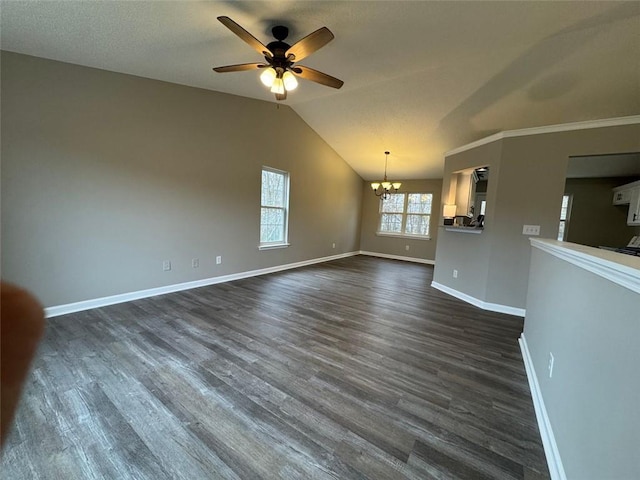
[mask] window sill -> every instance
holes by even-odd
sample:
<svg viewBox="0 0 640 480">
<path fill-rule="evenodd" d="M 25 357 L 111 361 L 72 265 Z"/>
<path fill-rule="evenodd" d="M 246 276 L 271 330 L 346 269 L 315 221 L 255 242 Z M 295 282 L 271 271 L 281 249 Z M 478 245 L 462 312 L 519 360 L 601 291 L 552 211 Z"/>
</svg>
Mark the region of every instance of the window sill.
<svg viewBox="0 0 640 480">
<path fill-rule="evenodd" d="M 260 250 L 267 250 L 283 248 L 287 248 L 291 244 L 289 243 L 280 243 L 276 244 L 271 244 L 259 245 L 258 248 Z"/>
<path fill-rule="evenodd" d="M 432 237 L 426 236 L 413 235 L 381 232 L 376 232 L 376 236 L 389 237 L 419 240 L 430 240 L 431 238 Z"/>
<path fill-rule="evenodd" d="M 483 232 L 483 228 L 473 227 L 450 226 L 444 226 L 445 230 L 448 231 L 461 233 L 476 234 L 480 234 Z"/>
</svg>

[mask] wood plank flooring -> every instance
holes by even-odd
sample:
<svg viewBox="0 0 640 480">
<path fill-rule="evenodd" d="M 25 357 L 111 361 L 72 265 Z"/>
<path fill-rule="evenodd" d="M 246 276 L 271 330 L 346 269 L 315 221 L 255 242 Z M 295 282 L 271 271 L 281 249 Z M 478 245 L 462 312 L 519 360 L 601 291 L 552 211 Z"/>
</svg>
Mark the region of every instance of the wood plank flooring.
<svg viewBox="0 0 640 480">
<path fill-rule="evenodd" d="M 359 256 L 288 271 L 126 303 L 50 319 L 13 428 L 1 458 L 2 479 L 251 479 L 255 478 L 336 479 L 544 479 L 548 474 L 517 339 L 523 327 L 521 318 L 482 311 L 430 288 L 433 268 L 425 265 Z"/>
</svg>

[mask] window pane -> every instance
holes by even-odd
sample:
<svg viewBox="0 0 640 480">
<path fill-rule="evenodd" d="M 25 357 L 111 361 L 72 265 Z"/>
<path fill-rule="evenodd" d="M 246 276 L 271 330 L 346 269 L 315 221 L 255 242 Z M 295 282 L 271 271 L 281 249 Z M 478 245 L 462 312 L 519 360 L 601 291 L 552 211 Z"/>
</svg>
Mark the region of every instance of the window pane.
<svg viewBox="0 0 640 480">
<path fill-rule="evenodd" d="M 561 213 L 560 218 L 562 220 L 566 220 L 568 212 L 569 195 L 564 195 L 562 201 Z"/>
<path fill-rule="evenodd" d="M 409 234 L 418 235 L 425 235 L 425 236 L 429 234 L 429 223 L 430 215 L 414 215 L 408 214 L 406 223 L 405 233 Z"/>
<path fill-rule="evenodd" d="M 266 167 L 262 169 L 261 186 L 261 205 L 260 228 L 260 244 L 269 244 L 286 243 L 287 228 L 288 206 L 289 173 L 271 170 Z"/>
<path fill-rule="evenodd" d="M 410 193 L 408 196 L 408 205 L 407 212 L 410 213 L 431 214 L 432 194 Z"/>
<path fill-rule="evenodd" d="M 388 214 L 384 213 L 381 215 L 381 219 L 380 232 L 390 232 L 401 233 L 402 223 L 402 214 Z"/>
<path fill-rule="evenodd" d="M 559 226 L 559 230 L 557 239 L 560 241 L 563 241 L 564 239 L 565 225 L 565 220 L 561 220 Z"/>
<path fill-rule="evenodd" d="M 481 202 L 480 215 L 485 215 L 486 207 L 486 200 L 482 200 Z"/>
<path fill-rule="evenodd" d="M 392 194 L 388 200 L 381 202 L 380 209 L 380 223 L 379 232 L 423 236 L 429 236 L 429 227 L 433 196 L 431 193 L 406 193 L 402 194 Z"/>
<path fill-rule="evenodd" d="M 272 208 L 267 208 L 263 207 L 261 210 L 261 217 L 260 240 L 261 243 L 279 242 L 284 242 L 284 216 L 285 212 L 284 209 Z"/>
<path fill-rule="evenodd" d="M 279 173 L 263 170 L 262 173 L 262 191 L 261 206 L 271 206 L 284 207 L 285 199 L 285 175 Z"/>
<path fill-rule="evenodd" d="M 404 206 L 405 194 L 391 194 L 389 198 L 385 200 L 381 200 L 381 212 L 388 213 L 400 213 L 404 212 Z"/>
</svg>

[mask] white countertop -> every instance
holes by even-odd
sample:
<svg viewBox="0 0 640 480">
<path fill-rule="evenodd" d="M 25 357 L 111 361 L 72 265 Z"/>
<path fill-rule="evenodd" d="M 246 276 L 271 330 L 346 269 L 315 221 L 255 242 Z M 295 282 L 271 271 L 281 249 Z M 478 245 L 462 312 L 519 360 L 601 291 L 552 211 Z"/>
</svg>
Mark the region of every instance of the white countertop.
<svg viewBox="0 0 640 480">
<path fill-rule="evenodd" d="M 483 230 L 483 227 L 467 226 L 441 225 L 447 231 L 466 233 L 477 234 L 481 234 Z"/>
<path fill-rule="evenodd" d="M 627 288 L 640 294 L 640 257 L 633 256 L 573 243 L 547 239 L 530 238 L 532 247 L 537 248 Z"/>
</svg>

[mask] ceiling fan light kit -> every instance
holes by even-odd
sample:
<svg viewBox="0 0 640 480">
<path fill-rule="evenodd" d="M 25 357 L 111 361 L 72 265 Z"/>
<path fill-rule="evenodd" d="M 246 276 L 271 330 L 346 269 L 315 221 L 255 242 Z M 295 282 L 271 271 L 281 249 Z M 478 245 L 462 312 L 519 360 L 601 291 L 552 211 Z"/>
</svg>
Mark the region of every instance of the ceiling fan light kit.
<svg viewBox="0 0 640 480">
<path fill-rule="evenodd" d="M 299 65 L 294 65 L 294 63 L 305 58 L 325 45 L 335 37 L 328 28 L 323 27 L 313 32 L 291 46 L 284 41 L 288 35 L 288 28 L 284 26 L 276 26 L 272 28 L 272 33 L 276 40 L 271 42 L 266 46 L 238 24 L 226 16 L 221 16 L 217 19 L 229 29 L 263 56 L 266 63 L 249 63 L 216 67 L 213 70 L 219 73 L 233 72 L 257 69 L 265 69 L 260 75 L 260 81 L 275 94 L 278 101 L 286 99 L 287 92 L 294 90 L 298 85 L 296 76 L 337 89 L 341 88 L 343 84 L 341 80 L 313 69 Z"/>
<path fill-rule="evenodd" d="M 387 166 L 389 151 L 385 151 L 385 163 L 384 180 L 381 182 L 372 182 L 371 187 L 376 196 L 380 197 L 381 200 L 387 200 L 392 193 L 396 193 L 401 188 L 401 182 L 391 182 L 387 180 Z"/>
<path fill-rule="evenodd" d="M 289 71 L 285 71 L 282 77 L 283 83 L 284 81 L 284 86 L 287 91 L 291 91 L 297 88 L 298 84 L 298 82 L 294 74 Z"/>
<path fill-rule="evenodd" d="M 260 79 L 261 81 L 266 87 L 271 88 L 277 75 L 276 71 L 272 68 L 265 68 L 261 75 L 260 74 Z"/>
<path fill-rule="evenodd" d="M 283 95 L 285 93 L 285 89 L 283 80 L 281 76 L 277 76 L 274 80 L 272 85 L 271 88 L 271 92 L 277 94 Z"/>
</svg>

